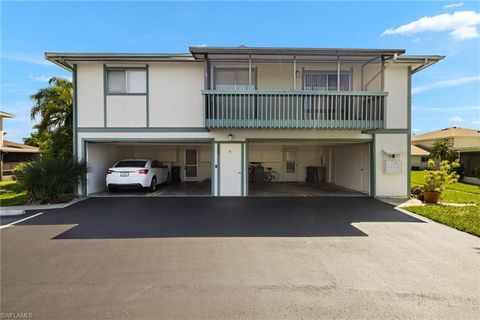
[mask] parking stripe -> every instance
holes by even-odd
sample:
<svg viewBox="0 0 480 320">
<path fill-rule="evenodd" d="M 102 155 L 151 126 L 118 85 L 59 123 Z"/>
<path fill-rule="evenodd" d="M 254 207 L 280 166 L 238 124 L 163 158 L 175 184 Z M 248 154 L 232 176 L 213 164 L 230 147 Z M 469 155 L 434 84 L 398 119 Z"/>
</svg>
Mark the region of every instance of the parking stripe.
<svg viewBox="0 0 480 320">
<path fill-rule="evenodd" d="M 4 228 L 6 228 L 12 226 L 16 224 L 27 220 L 35 217 L 40 215 L 44 213 L 45 212 L 41 212 L 36 214 L 35 214 L 31 216 L 18 220 L 6 225 L 2 226 L 0 226 L 0 230 Z"/>
</svg>

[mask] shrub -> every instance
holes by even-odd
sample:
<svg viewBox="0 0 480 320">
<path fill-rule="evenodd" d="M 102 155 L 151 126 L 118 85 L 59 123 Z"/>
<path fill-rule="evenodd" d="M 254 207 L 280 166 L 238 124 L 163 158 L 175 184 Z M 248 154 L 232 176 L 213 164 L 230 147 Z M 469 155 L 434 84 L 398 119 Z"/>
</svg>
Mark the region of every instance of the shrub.
<svg viewBox="0 0 480 320">
<path fill-rule="evenodd" d="M 86 181 L 87 165 L 83 162 L 76 162 L 71 157 L 61 156 L 57 157 L 49 155 L 44 155 L 35 161 L 23 163 L 17 166 L 15 174 L 19 185 L 26 189 L 29 197 L 29 201 L 39 201 L 43 203 L 54 203 L 61 202 L 62 197 L 73 193 L 77 183 Z"/>
<path fill-rule="evenodd" d="M 433 160 L 429 160 L 428 165 L 428 170 L 425 170 L 424 177 L 425 181 L 424 186 L 424 191 L 431 192 L 442 192 L 445 187 L 452 184 L 456 183 L 459 179 L 459 175 L 454 170 L 459 167 L 459 161 L 457 160 L 452 162 L 446 161 L 448 160 L 441 161 L 439 170 L 431 170 L 435 166 L 435 162 Z"/>
</svg>

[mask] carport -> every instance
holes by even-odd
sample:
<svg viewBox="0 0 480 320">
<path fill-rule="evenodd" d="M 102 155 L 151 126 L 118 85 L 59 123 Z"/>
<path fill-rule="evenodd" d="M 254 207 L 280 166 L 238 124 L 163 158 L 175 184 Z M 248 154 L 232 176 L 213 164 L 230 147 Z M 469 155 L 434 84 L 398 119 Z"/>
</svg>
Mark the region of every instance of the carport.
<svg viewBox="0 0 480 320">
<path fill-rule="evenodd" d="M 248 148 L 248 189 L 248 195 L 253 196 L 359 196 L 370 195 L 371 166 L 370 159 L 371 149 L 369 141 L 323 141 L 319 140 L 313 141 L 275 141 L 250 141 Z"/>
<path fill-rule="evenodd" d="M 91 172 L 87 173 L 87 182 L 85 186 L 84 194 L 91 196 L 109 197 L 140 196 L 211 196 L 211 185 L 212 169 L 211 160 L 212 150 L 210 142 L 187 141 L 178 142 L 160 141 L 85 141 L 85 156 Z M 157 192 L 149 193 L 143 190 L 126 190 L 116 193 L 111 193 L 106 190 L 105 179 L 106 170 L 122 159 L 151 159 L 158 160 L 168 167 L 171 179 L 170 183 L 158 186 Z"/>
</svg>

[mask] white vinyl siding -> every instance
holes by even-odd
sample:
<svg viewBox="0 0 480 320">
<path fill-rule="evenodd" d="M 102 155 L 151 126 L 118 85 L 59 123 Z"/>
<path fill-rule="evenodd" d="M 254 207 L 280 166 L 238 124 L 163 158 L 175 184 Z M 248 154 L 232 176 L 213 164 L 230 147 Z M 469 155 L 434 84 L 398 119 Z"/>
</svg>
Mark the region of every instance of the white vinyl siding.
<svg viewBox="0 0 480 320">
<path fill-rule="evenodd" d="M 112 94 L 146 94 L 146 70 L 142 69 L 126 69 L 124 70 L 112 69 L 107 71 L 107 93 Z"/>
</svg>

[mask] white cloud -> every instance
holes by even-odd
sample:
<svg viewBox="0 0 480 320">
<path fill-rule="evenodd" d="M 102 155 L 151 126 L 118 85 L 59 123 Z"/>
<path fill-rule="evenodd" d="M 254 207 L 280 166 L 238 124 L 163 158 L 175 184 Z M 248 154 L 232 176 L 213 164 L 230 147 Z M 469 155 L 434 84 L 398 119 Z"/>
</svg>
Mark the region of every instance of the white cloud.
<svg viewBox="0 0 480 320">
<path fill-rule="evenodd" d="M 418 37 L 414 39 L 413 42 L 417 43 L 420 42 L 421 39 Z"/>
<path fill-rule="evenodd" d="M 465 27 L 456 29 L 448 34 L 454 39 L 461 40 L 465 40 L 477 38 L 479 35 L 477 28 L 473 26 L 469 26 L 471 27 Z"/>
<path fill-rule="evenodd" d="M 412 128 L 411 131 L 414 132 L 414 133 L 423 131 L 423 129 L 417 128 Z"/>
<path fill-rule="evenodd" d="M 454 39 L 463 40 L 476 38 L 480 35 L 476 27 L 480 22 L 480 13 L 473 11 L 459 11 L 452 13 L 447 13 L 434 16 L 426 16 L 396 28 L 389 28 L 384 31 L 382 35 L 404 34 L 409 35 L 425 32 L 434 31 L 449 31 L 449 35 Z"/>
<path fill-rule="evenodd" d="M 449 122 L 458 123 L 463 122 L 463 118 L 462 118 L 458 116 L 455 116 L 448 119 Z"/>
<path fill-rule="evenodd" d="M 446 9 L 458 7 L 461 7 L 465 4 L 462 2 L 458 3 L 449 4 L 444 6 L 443 5 L 443 9 Z"/>
<path fill-rule="evenodd" d="M 471 76 L 469 77 L 463 77 L 446 80 L 439 81 L 430 83 L 425 85 L 417 86 L 412 89 L 412 94 L 416 94 L 424 92 L 429 90 L 443 88 L 456 86 L 466 84 L 472 82 L 478 81 L 480 80 L 480 76 Z"/>
<path fill-rule="evenodd" d="M 36 76 L 32 75 L 28 75 L 28 78 L 31 80 L 38 82 L 48 82 L 50 80 L 51 76 L 44 75 Z"/>
</svg>

